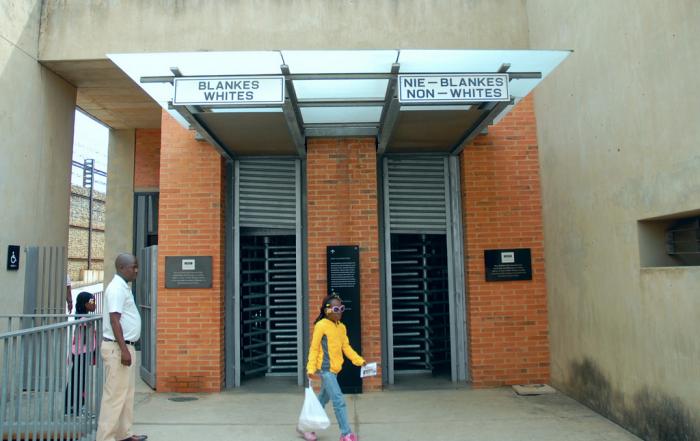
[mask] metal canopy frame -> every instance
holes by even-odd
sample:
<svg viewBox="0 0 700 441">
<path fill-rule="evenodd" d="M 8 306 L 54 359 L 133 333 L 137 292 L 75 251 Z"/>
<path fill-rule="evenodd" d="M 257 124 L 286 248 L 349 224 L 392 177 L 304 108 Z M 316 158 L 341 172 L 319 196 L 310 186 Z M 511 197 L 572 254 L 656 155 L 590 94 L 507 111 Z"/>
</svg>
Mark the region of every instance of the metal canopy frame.
<svg viewBox="0 0 700 441">
<path fill-rule="evenodd" d="M 290 74 L 288 65 L 281 65 L 280 69 L 285 78 L 285 101 L 281 107 L 298 156 L 304 159 L 306 155 L 306 137 L 377 137 L 377 153 L 383 156 L 388 146 L 401 109 L 397 95 L 397 80 L 400 68 L 399 63 L 393 63 L 391 74 Z M 294 80 L 351 80 L 353 79 L 388 79 L 389 81 L 384 99 L 346 99 L 298 100 L 294 85 Z M 300 108 L 347 107 L 363 107 L 365 106 L 382 106 L 381 116 L 379 122 L 351 122 L 305 123 Z M 231 159 L 237 156 L 234 150 L 219 140 L 214 132 L 208 128 L 197 115 L 210 112 L 220 106 L 176 106 L 171 103 L 169 107 L 179 113 L 202 138 L 211 144 L 226 158 Z M 470 104 L 485 111 L 475 124 L 465 129 L 463 136 L 449 147 L 449 153 L 457 154 L 476 136 L 509 106 L 515 104 L 515 97 L 508 102 L 479 102 Z M 542 79 L 541 72 L 508 73 L 509 79 Z M 407 107 L 441 108 L 450 107 L 457 109 L 464 106 L 464 103 L 450 105 L 427 103 L 425 104 L 403 104 Z M 173 83 L 174 79 L 182 75 L 175 75 L 171 77 L 141 77 L 141 83 L 159 82 Z M 245 109 L 280 108 L 274 105 L 253 105 L 244 107 Z M 173 72 L 179 72 L 178 68 L 172 68 Z M 269 75 L 256 75 L 262 77 Z"/>
<path fill-rule="evenodd" d="M 283 104 L 224 105 L 218 104 L 189 106 L 173 105 L 171 93 L 166 109 L 180 117 L 180 122 L 197 131 L 199 139 L 206 140 L 228 159 L 251 154 L 254 148 L 243 149 L 231 142 L 227 142 L 220 125 L 214 129 L 207 124 L 207 113 L 226 113 L 226 118 L 233 118 L 242 113 L 277 113 L 284 118 L 290 147 L 280 154 L 288 155 L 292 153 L 301 159 L 306 157 L 306 139 L 316 137 L 376 137 L 378 156 L 388 153 L 415 153 L 421 151 L 421 145 L 400 146 L 394 137 L 398 130 L 411 130 L 415 119 L 400 117 L 403 113 L 415 110 L 442 111 L 455 122 L 443 139 L 423 142 L 422 146 L 429 147 L 431 152 L 458 154 L 479 134 L 505 114 L 568 55 L 567 51 L 395 51 L 274 51 L 268 52 L 195 54 L 201 62 L 203 56 L 220 57 L 266 56 L 266 64 L 257 71 L 255 65 L 214 69 L 211 75 L 205 75 L 206 71 L 184 61 L 178 66 L 168 68 L 172 75 L 137 75 L 132 57 L 130 66 L 122 59 L 130 54 L 109 56 L 155 98 L 149 85 L 174 83 L 175 78 L 206 77 L 213 79 L 226 76 L 283 77 L 285 93 Z M 466 103 L 400 103 L 397 95 L 399 74 L 434 75 L 496 74 L 507 74 L 509 83 L 520 80 L 516 93 L 511 93 L 509 101 L 482 101 Z M 344 56 L 372 57 L 374 52 L 380 52 L 385 63 L 390 55 L 394 60 L 389 67 L 357 67 L 351 63 L 337 63 Z M 363 85 L 373 85 L 371 96 L 360 96 Z M 187 55 L 194 57 L 193 53 L 174 53 L 171 58 L 175 61 Z M 307 93 L 312 86 L 320 87 L 321 93 Z M 378 96 L 377 89 L 386 83 L 383 96 Z M 470 57 L 481 57 L 489 62 L 474 62 Z M 342 89 L 348 86 L 358 87 L 350 93 Z M 434 54 L 440 61 L 432 65 L 430 61 Z M 481 67 L 481 71 L 465 70 L 475 66 Z M 274 62 L 278 54 L 281 63 L 275 67 Z M 510 71 L 513 64 L 522 71 Z M 228 140 L 236 139 L 235 134 L 228 134 Z M 458 70 L 441 69 L 448 65 Z M 529 53 L 536 61 L 529 63 Z M 300 68 L 300 60 L 308 64 Z M 302 85 L 306 94 L 298 92 Z M 452 64 L 452 57 L 459 61 Z"/>
</svg>

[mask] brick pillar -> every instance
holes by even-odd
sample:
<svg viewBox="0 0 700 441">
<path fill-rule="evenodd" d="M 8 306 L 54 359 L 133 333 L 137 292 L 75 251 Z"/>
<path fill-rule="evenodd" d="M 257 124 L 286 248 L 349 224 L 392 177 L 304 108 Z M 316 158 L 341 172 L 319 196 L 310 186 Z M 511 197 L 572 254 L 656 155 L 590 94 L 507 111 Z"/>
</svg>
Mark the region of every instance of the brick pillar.
<svg viewBox="0 0 700 441">
<path fill-rule="evenodd" d="M 309 295 L 308 304 L 311 330 L 321 302 L 327 293 L 326 247 L 330 245 L 357 244 L 360 248 L 360 292 L 362 315 L 362 355 L 366 360 L 381 361 L 379 274 L 379 258 L 377 196 L 376 141 L 371 138 L 353 139 L 309 139 L 307 146 L 307 194 Z M 381 374 L 364 381 L 364 391 L 381 390 Z"/>
<path fill-rule="evenodd" d="M 462 183 L 468 299 L 469 346 L 473 384 L 477 387 L 527 383 L 546 383 L 549 379 L 549 353 L 547 307 L 543 243 L 542 211 L 535 115 L 532 98 L 526 98 L 486 134 L 478 136 L 470 146 L 466 147 L 462 155 Z M 531 248 L 533 277 L 532 281 L 485 282 L 484 249 Z"/>
<path fill-rule="evenodd" d="M 208 143 L 195 141 L 193 133 L 183 128 L 164 111 L 161 126 L 159 225 L 157 324 L 157 391 L 162 392 L 172 391 L 185 392 L 212 392 L 221 390 L 224 378 L 224 237 L 224 216 L 225 172 L 223 159 Z M 165 289 L 165 257 L 182 255 L 212 256 L 212 289 Z"/>
<path fill-rule="evenodd" d="M 159 184 L 160 152 L 161 144 L 161 129 L 135 129 L 135 136 L 134 175 L 134 191 L 157 191 Z"/>
</svg>

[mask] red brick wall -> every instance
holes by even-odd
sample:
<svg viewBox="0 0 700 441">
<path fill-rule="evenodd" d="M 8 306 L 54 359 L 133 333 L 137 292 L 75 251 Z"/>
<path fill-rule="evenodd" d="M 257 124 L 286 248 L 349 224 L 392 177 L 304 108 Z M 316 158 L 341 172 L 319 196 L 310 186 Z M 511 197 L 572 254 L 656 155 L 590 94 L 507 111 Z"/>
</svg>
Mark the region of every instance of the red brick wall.
<svg viewBox="0 0 700 441">
<path fill-rule="evenodd" d="M 134 190 L 139 191 L 143 189 L 154 189 L 159 187 L 160 154 L 161 146 L 161 129 L 136 129 L 135 134 L 134 182 Z"/>
<path fill-rule="evenodd" d="M 224 164 L 219 154 L 208 143 L 195 141 L 193 133 L 183 128 L 163 111 L 160 170 L 158 277 L 157 362 L 157 391 L 201 392 L 222 390 L 224 375 L 224 233 L 223 205 L 225 184 Z M 165 257 L 183 255 L 212 256 L 213 284 L 212 289 L 165 289 Z"/>
<path fill-rule="evenodd" d="M 481 387 L 528 383 L 547 383 L 549 378 L 549 356 L 547 306 L 544 263 L 542 213 L 535 117 L 532 98 L 527 98 L 520 103 L 498 124 L 489 128 L 489 134 L 479 136 L 462 153 L 462 185 L 467 281 L 470 366 L 474 386 Z M 484 249 L 531 248 L 533 281 L 485 282 Z"/>
<path fill-rule="evenodd" d="M 326 249 L 328 245 L 358 244 L 360 248 L 360 271 L 362 322 L 362 355 L 366 360 L 381 361 L 380 307 L 379 298 L 379 247 L 378 238 L 376 144 L 373 138 L 354 139 L 309 139 L 307 147 L 307 179 L 308 253 L 309 294 L 308 305 L 311 330 L 321 302 L 327 293 Z M 381 389 L 381 375 L 364 381 L 364 390 L 368 391 Z"/>
</svg>

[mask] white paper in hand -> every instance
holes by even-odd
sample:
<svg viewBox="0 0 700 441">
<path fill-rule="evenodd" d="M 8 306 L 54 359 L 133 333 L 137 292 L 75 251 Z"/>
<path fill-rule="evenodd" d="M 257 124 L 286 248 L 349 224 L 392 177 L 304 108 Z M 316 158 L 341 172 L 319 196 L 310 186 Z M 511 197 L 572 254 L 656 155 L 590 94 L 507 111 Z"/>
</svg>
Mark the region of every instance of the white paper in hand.
<svg viewBox="0 0 700 441">
<path fill-rule="evenodd" d="M 360 373 L 361 378 L 367 377 L 370 376 L 376 376 L 377 374 L 377 363 L 375 362 L 371 362 L 373 363 L 368 363 L 364 366 L 362 366 Z"/>
</svg>

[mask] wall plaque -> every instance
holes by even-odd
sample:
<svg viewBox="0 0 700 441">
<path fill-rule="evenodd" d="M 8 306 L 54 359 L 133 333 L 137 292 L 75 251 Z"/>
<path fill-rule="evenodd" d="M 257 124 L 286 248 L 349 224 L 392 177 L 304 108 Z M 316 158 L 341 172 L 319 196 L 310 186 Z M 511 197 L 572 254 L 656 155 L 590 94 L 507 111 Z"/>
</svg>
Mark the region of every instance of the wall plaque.
<svg viewBox="0 0 700 441">
<path fill-rule="evenodd" d="M 212 256 L 165 256 L 165 288 L 212 288 Z"/>
<path fill-rule="evenodd" d="M 512 249 L 484 250 L 485 268 L 485 273 L 486 281 L 503 281 L 526 280 L 532 280 L 531 251 L 528 247 L 523 249 Z"/>
<path fill-rule="evenodd" d="M 327 294 L 335 293 L 341 297 L 346 308 L 341 321 L 346 325 L 348 338 L 352 347 L 358 354 L 362 354 L 361 339 L 360 290 L 359 246 L 354 245 L 348 246 L 327 246 Z M 362 393 L 362 380 L 360 376 L 360 368 L 346 360 L 341 371 L 338 376 L 339 385 L 344 393 Z"/>
</svg>

